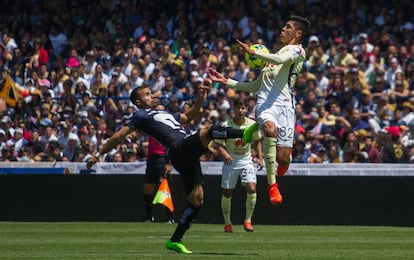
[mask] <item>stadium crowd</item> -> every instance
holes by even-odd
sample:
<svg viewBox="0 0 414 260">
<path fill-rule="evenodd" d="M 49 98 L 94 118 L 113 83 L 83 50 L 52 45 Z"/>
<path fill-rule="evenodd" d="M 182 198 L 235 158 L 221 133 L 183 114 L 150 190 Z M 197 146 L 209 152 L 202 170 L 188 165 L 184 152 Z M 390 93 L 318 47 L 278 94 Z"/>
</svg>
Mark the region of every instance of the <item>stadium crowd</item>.
<svg viewBox="0 0 414 260">
<path fill-rule="evenodd" d="M 184 111 L 194 102 L 196 86 L 203 83 L 209 67 L 213 67 L 240 81 L 251 81 L 260 71 L 249 69 L 235 40 L 240 39 L 250 43 L 264 43 L 273 53 L 279 49 L 278 34 L 286 17 L 295 13 L 308 17 L 312 23 L 310 35 L 304 43 L 308 57 L 305 66 L 296 83 L 297 117 L 294 152 L 292 158 L 294 163 L 381 162 L 414 162 L 414 36 L 414 4 L 410 1 L 335 1 L 331 0 L 285 1 L 202 0 L 182 1 L 167 0 L 109 1 L 3 1 L 0 22 L 2 44 L 0 48 L 1 86 L 0 95 L 7 100 L 14 98 L 0 117 L 0 161 L 86 161 L 122 125 L 124 120 L 136 108 L 129 102 L 129 94 L 134 88 L 148 84 L 168 111 Z M 235 96 L 243 96 L 249 99 L 249 117 L 254 119 L 255 96 L 215 84 L 211 88 L 208 101 L 195 121 L 185 127 L 188 132 L 207 125 L 220 123 L 233 115 L 232 104 Z M 147 135 L 135 132 L 107 156 L 104 161 L 118 162 L 146 160 Z M 206 153 L 200 160 L 221 160 Z M 10 88 L 16 93 L 13 97 L 9 95 Z M 8 76 L 13 79 L 14 85 L 7 81 Z"/>
</svg>

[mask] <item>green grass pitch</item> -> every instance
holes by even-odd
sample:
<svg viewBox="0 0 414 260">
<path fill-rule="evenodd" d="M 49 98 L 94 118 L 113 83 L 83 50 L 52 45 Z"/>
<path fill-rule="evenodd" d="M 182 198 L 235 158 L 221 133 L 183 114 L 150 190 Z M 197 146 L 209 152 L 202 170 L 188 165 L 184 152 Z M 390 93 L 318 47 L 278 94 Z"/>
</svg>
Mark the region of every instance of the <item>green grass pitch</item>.
<svg viewBox="0 0 414 260">
<path fill-rule="evenodd" d="M 165 243 L 174 231 L 176 224 L 120 222 L 0 222 L 0 259 L 195 259 L 348 259 L 414 259 L 414 228 L 408 227 L 348 226 L 301 226 L 255 225 L 253 234 L 244 231 L 241 225 L 234 225 L 232 233 L 223 233 L 223 225 L 194 223 L 186 234 L 183 240 L 188 249 L 194 252 L 190 255 L 179 254 L 165 249 Z"/>
</svg>

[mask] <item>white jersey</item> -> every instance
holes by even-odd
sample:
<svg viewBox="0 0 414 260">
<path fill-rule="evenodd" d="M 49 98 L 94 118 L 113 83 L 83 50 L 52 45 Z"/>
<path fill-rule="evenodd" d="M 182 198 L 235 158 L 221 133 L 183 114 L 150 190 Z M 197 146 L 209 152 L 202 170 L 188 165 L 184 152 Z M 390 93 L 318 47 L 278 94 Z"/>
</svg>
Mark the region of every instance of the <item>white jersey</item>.
<svg viewBox="0 0 414 260">
<path fill-rule="evenodd" d="M 233 157 L 233 162 L 230 166 L 234 169 L 243 168 L 252 163 L 251 148 L 251 143 L 244 143 L 241 138 L 229 138 L 225 140 L 215 140 L 215 142 L 220 144 L 225 145 L 227 152 Z M 231 127 L 237 129 L 243 129 L 255 123 L 255 121 L 249 118 L 245 117 L 245 121 L 242 125 L 238 125 L 234 123 L 232 119 L 226 121 L 221 125 Z M 253 134 L 253 140 L 258 140 L 261 138 L 259 130 Z"/>
<path fill-rule="evenodd" d="M 238 82 L 229 78 L 227 85 L 243 91 L 252 92 L 257 92 L 257 107 L 277 105 L 283 106 L 290 106 L 294 108 L 295 104 L 295 100 L 292 93 L 295 85 L 298 74 L 302 71 L 303 63 L 306 59 L 306 55 L 305 51 L 301 45 L 286 45 L 280 49 L 277 53 L 271 54 L 256 52 L 255 57 L 263 60 L 267 62 L 266 66 L 262 70 L 257 79 L 251 82 Z"/>
</svg>

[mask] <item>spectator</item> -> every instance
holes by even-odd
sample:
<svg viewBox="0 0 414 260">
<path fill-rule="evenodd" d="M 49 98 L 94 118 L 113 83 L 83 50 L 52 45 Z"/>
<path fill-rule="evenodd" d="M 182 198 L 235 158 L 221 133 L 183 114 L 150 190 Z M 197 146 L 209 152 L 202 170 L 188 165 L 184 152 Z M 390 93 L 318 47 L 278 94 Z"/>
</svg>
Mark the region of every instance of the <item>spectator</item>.
<svg viewBox="0 0 414 260">
<path fill-rule="evenodd" d="M 322 146 L 317 150 L 316 154 L 312 153 L 308 159 L 308 162 L 311 163 L 321 163 L 325 164 L 329 162 L 328 160 L 326 148 Z"/>
<path fill-rule="evenodd" d="M 89 75 L 93 75 L 96 70 L 96 66 L 99 64 L 96 61 L 96 54 L 94 50 L 90 50 L 86 52 L 85 72 L 85 73 Z"/>
<path fill-rule="evenodd" d="M 90 89 L 91 94 L 95 96 L 99 95 L 100 89 L 107 89 L 108 83 L 105 83 L 104 80 L 103 76 L 106 74 L 102 73 L 99 73 L 97 72 L 92 79 L 92 83 Z M 108 81 L 109 83 L 109 79 L 108 77 Z M 100 65 L 96 66 L 99 67 Z"/>
<path fill-rule="evenodd" d="M 60 144 L 56 141 L 52 141 L 46 144 L 46 152 L 42 158 L 42 161 L 53 162 L 59 161 L 63 161 L 63 159 L 61 155 L 61 151 L 62 152 Z"/>
<path fill-rule="evenodd" d="M 367 122 L 369 122 L 373 117 L 377 108 L 377 104 L 374 103 L 370 92 L 368 89 L 363 89 L 361 92 L 361 96 L 360 101 L 357 108 L 360 112 L 361 119 L 362 119 Z"/>
<path fill-rule="evenodd" d="M 385 80 L 390 83 L 390 88 L 393 89 L 395 88 L 396 76 L 397 73 L 401 73 L 403 72 L 401 67 L 396 57 L 392 57 L 389 61 L 390 66 L 389 67 L 386 71 L 385 74 Z"/>
<path fill-rule="evenodd" d="M 302 105 L 304 114 L 305 113 L 308 114 L 311 112 L 311 108 L 316 107 L 318 102 L 318 98 L 315 92 L 311 90 L 310 90 L 306 92 L 306 96 L 304 100 Z"/>
<path fill-rule="evenodd" d="M 342 161 L 340 157 L 340 153 L 339 148 L 336 144 L 332 143 L 332 144 L 326 146 L 328 147 L 327 152 L 328 162 L 331 163 L 341 163 Z"/>
<path fill-rule="evenodd" d="M 334 127 L 336 123 L 337 117 L 331 114 L 326 114 L 323 119 L 322 122 L 321 130 L 320 134 L 322 134 L 323 135 L 325 140 L 332 135 L 334 131 Z"/>
<path fill-rule="evenodd" d="M 165 84 L 164 86 L 161 90 L 161 99 L 163 104 L 165 105 L 169 105 L 169 99 L 174 96 L 178 99 L 182 100 L 183 99 L 183 95 L 179 90 L 174 84 L 173 79 L 171 76 L 167 76 L 166 78 L 165 76 Z"/>
<path fill-rule="evenodd" d="M 144 80 L 149 80 L 154 71 L 155 67 L 155 65 L 152 60 L 150 54 L 147 54 L 143 56 L 143 60 L 144 74 Z"/>
<path fill-rule="evenodd" d="M 347 66 L 344 77 L 344 81 L 348 83 L 348 87 L 352 88 L 352 83 L 355 82 L 359 82 L 361 89 L 367 89 L 368 85 L 365 79 L 365 75 L 363 71 L 359 68 L 359 62 L 357 59 L 353 58 L 347 61 Z"/>
<path fill-rule="evenodd" d="M 166 110 L 172 112 L 179 112 L 181 109 L 181 100 L 177 97 L 179 96 L 174 95 L 172 96 L 171 96 Z"/>
<path fill-rule="evenodd" d="M 129 54 L 126 52 L 122 55 L 121 62 L 122 63 L 121 72 L 128 78 L 132 77 L 131 76 L 132 68 L 133 70 L 134 66 L 131 62 L 131 58 Z"/>
<path fill-rule="evenodd" d="M 324 137 L 325 136 L 321 135 L 321 131 L 323 124 L 321 121 L 317 112 L 312 112 L 308 115 L 305 115 L 305 119 L 307 120 L 307 124 L 306 129 L 305 127 L 306 132 L 311 132 L 314 137 L 315 138 L 319 140 L 319 141 L 324 139 Z"/>
<path fill-rule="evenodd" d="M 112 157 L 112 160 L 110 161 L 118 163 L 125 161 L 123 159 L 122 153 L 120 152 L 115 152 Z"/>
<path fill-rule="evenodd" d="M 13 141 L 14 143 L 14 152 L 16 153 L 20 151 L 20 149 L 21 149 L 26 146 L 27 142 L 27 140 L 23 138 L 23 129 L 19 127 L 18 127 L 16 128 L 15 128 Z"/>
<path fill-rule="evenodd" d="M 78 160 L 79 158 L 79 153 L 76 151 L 79 150 L 80 143 L 79 145 L 79 137 L 74 133 L 69 133 L 67 143 L 64 147 L 63 152 L 63 156 L 69 161 L 74 161 L 75 157 L 75 154 L 78 153 Z"/>
<path fill-rule="evenodd" d="M 14 154 L 13 151 L 13 144 L 9 144 L 12 142 L 9 142 L 2 150 L 2 161 L 9 162 L 16 162 L 17 160 L 17 154 Z"/>
<path fill-rule="evenodd" d="M 353 57 L 351 53 L 349 53 L 348 46 L 344 44 L 341 44 L 338 48 L 338 54 L 334 57 L 334 61 L 336 65 L 341 71 L 345 71 L 348 64 L 349 60 L 353 59 Z"/>
<path fill-rule="evenodd" d="M 26 66 L 26 57 L 23 56 L 20 48 L 15 48 L 13 51 L 13 55 L 12 60 L 9 61 L 9 66 L 11 71 L 10 73 L 13 79 L 20 85 L 24 85 L 24 81 Z"/>
<path fill-rule="evenodd" d="M 3 54 L 4 56 L 7 60 L 11 60 L 15 48 L 16 49 L 18 47 L 14 38 L 13 37 L 13 36 L 6 32 L 3 32 L 2 37 L 2 46 L 4 46 L 4 49 L 5 53 Z"/>
<path fill-rule="evenodd" d="M 396 126 L 390 126 L 383 129 L 391 136 L 388 140 L 386 140 L 381 150 L 381 161 L 384 163 L 408 163 L 410 160 L 408 149 L 402 145 L 400 138 L 400 131 L 398 127 Z"/>
<path fill-rule="evenodd" d="M 323 68 L 318 68 L 316 72 L 316 77 L 315 79 L 316 87 L 322 91 L 321 96 L 322 96 L 326 97 L 328 93 L 329 83 L 329 78 L 325 76 L 326 72 Z"/>
<path fill-rule="evenodd" d="M 131 72 L 131 76 L 129 80 L 132 89 L 137 88 L 135 87 L 140 87 L 144 84 L 144 80 L 141 76 L 141 71 L 140 67 L 137 66 L 133 68 Z"/>
<path fill-rule="evenodd" d="M 393 114 L 392 108 L 388 102 L 388 97 L 386 96 L 382 96 L 378 103 L 377 109 L 375 115 L 373 119 L 369 121 L 369 124 L 376 134 L 377 133 L 384 127 L 389 125 L 389 124 L 393 119 Z"/>
<path fill-rule="evenodd" d="M 350 88 L 346 87 L 341 94 L 343 95 L 340 98 L 339 104 L 340 104 L 342 111 L 355 109 L 358 107 L 359 100 L 358 102 L 358 97 L 354 96 L 353 95 L 352 91 Z"/>
<path fill-rule="evenodd" d="M 32 116 L 33 116 L 33 111 L 30 106 L 26 105 L 26 103 L 25 99 L 21 98 L 22 99 L 17 100 L 16 106 L 14 110 L 13 117 L 13 121 L 17 120 L 21 120 L 26 119 Z"/>
<path fill-rule="evenodd" d="M 66 35 L 67 34 L 64 34 L 56 24 L 52 24 L 50 28 L 50 32 L 48 36 L 52 46 L 53 50 L 56 55 L 61 55 L 65 47 L 68 43 L 68 39 Z"/>
<path fill-rule="evenodd" d="M 403 103 L 404 102 L 409 100 L 409 95 L 408 82 L 404 82 L 404 80 L 402 79 L 397 79 L 395 82 L 394 89 L 393 89 L 389 91 L 390 103 L 398 105 L 402 105 Z M 397 78 L 399 74 L 402 75 L 402 73 L 397 73 L 396 76 Z"/>
<path fill-rule="evenodd" d="M 303 139 L 299 139 L 295 141 L 295 143 L 292 155 L 292 163 L 307 163 L 309 158 L 311 155 L 307 149 L 306 148 L 306 144 L 304 140 Z"/>
<path fill-rule="evenodd" d="M 69 138 L 69 134 L 70 134 L 72 129 L 71 128 L 66 121 L 61 121 L 59 124 L 59 128 L 60 130 L 58 136 L 58 142 L 60 146 L 65 147 L 67 143 Z"/>
<path fill-rule="evenodd" d="M 367 153 L 368 157 L 366 161 L 366 162 L 373 163 L 380 163 L 381 161 L 381 154 L 379 150 L 374 146 L 374 137 L 373 139 L 372 135 L 368 135 L 365 137 L 365 141 L 364 146 L 361 150 Z"/>
<path fill-rule="evenodd" d="M 40 41 L 41 40 L 36 40 L 34 43 L 30 58 L 29 65 L 29 67 L 36 70 L 37 69 L 42 65 L 47 65 L 49 60 L 49 54 Z"/>
<path fill-rule="evenodd" d="M 343 162 L 346 163 L 355 163 L 356 161 L 356 154 L 354 149 L 350 147 L 345 147 L 343 153 Z"/>
</svg>

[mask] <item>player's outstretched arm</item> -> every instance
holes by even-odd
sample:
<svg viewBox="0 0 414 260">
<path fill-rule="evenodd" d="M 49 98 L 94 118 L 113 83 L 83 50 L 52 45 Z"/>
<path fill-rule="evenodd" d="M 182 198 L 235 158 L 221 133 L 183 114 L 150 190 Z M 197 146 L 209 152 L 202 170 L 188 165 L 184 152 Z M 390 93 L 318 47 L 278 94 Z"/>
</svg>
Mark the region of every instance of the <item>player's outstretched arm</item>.
<svg viewBox="0 0 414 260">
<path fill-rule="evenodd" d="M 197 99 L 194 104 L 187 112 L 183 113 L 180 114 L 180 119 L 181 123 L 185 124 L 189 122 L 194 119 L 198 114 L 199 116 L 199 112 L 203 104 L 207 97 L 211 84 L 211 82 L 209 87 L 203 83 L 203 85 L 199 86 L 198 87 L 198 95 Z M 206 78 L 205 81 L 207 80 Z"/>
<path fill-rule="evenodd" d="M 254 49 L 251 49 L 249 44 L 243 42 L 238 39 L 236 39 L 236 41 L 240 46 L 243 50 L 249 54 L 249 56 L 254 56 L 256 53 Z"/>
<path fill-rule="evenodd" d="M 255 93 L 259 90 L 260 86 L 260 82 L 258 79 L 261 77 L 257 77 L 254 81 L 250 82 L 239 82 L 235 80 L 226 78 L 224 75 L 213 68 L 210 67 L 208 70 L 209 77 L 214 81 L 232 88 L 247 92 Z"/>
<path fill-rule="evenodd" d="M 217 82 L 223 85 L 227 85 L 227 83 L 228 79 L 221 73 L 219 72 L 215 69 L 211 67 L 208 70 L 209 79 L 210 78 L 215 82 Z"/>
<path fill-rule="evenodd" d="M 113 149 L 125 139 L 127 135 L 128 135 L 135 130 L 134 129 L 127 126 L 124 126 L 118 131 L 110 137 L 110 138 L 105 144 L 101 150 L 99 151 L 92 157 L 87 161 L 87 169 L 90 169 L 93 165 L 97 163 L 102 156 L 106 153 L 111 151 Z"/>
</svg>

